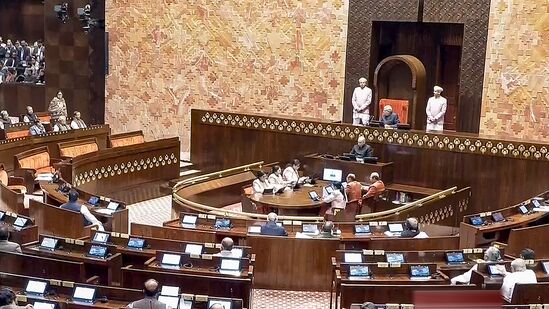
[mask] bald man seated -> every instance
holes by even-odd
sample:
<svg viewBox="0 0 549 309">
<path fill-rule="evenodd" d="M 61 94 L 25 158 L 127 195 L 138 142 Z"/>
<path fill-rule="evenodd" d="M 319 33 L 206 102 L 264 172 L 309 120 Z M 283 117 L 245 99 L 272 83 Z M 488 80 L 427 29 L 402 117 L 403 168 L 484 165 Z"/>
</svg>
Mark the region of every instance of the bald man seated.
<svg viewBox="0 0 549 309">
<path fill-rule="evenodd" d="M 233 250 L 234 242 L 230 237 L 226 237 L 222 240 L 221 245 L 221 251 L 213 256 L 228 257 L 237 258 L 241 258 L 241 252 L 237 252 Z"/>
<path fill-rule="evenodd" d="M 263 235 L 278 236 L 287 236 L 287 233 L 283 226 L 278 226 L 277 223 L 278 218 L 276 213 L 272 212 L 268 214 L 267 219 L 267 223 L 261 227 L 260 233 Z"/>
<path fill-rule="evenodd" d="M 349 154 L 353 155 L 358 158 L 371 157 L 373 157 L 373 148 L 370 146 L 366 144 L 366 140 L 364 136 L 362 135 L 358 138 L 356 146 L 354 145 Z"/>
<path fill-rule="evenodd" d="M 135 301 L 129 304 L 127 308 L 137 308 L 158 309 L 172 309 L 171 307 L 157 300 L 157 297 L 159 293 L 159 284 L 155 279 L 150 279 L 145 282 L 143 291 L 145 295 L 143 299 Z"/>
<path fill-rule="evenodd" d="M 22 251 L 20 245 L 16 243 L 8 241 L 9 237 L 10 234 L 7 226 L 0 226 L 0 251 L 9 252 L 22 253 Z"/>
<path fill-rule="evenodd" d="M 212 304 L 209 308 L 210 309 L 225 309 L 225 308 L 222 304 L 218 303 L 216 303 Z"/>
<path fill-rule="evenodd" d="M 419 223 L 417 219 L 417 218 L 412 217 L 407 219 L 406 220 L 404 224 L 403 231 L 400 236 L 401 237 L 416 238 L 427 238 L 429 237 L 426 233 L 419 230 Z"/>
</svg>

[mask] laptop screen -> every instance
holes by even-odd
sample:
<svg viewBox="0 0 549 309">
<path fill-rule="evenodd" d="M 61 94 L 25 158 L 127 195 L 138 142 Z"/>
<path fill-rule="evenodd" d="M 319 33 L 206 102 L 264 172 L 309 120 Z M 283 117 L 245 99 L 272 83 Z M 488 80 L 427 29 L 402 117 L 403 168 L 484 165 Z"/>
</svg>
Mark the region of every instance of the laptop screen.
<svg viewBox="0 0 549 309">
<path fill-rule="evenodd" d="M 320 199 L 320 198 L 316 192 L 315 191 L 312 191 L 308 192 L 308 193 L 311 199 L 316 200 Z"/>
<path fill-rule="evenodd" d="M 57 245 L 58 241 L 58 239 L 48 237 L 44 237 L 41 242 L 40 247 L 42 247 L 48 249 L 55 249 Z"/>
<path fill-rule="evenodd" d="M 231 225 L 231 223 L 230 219 L 217 219 L 215 223 L 215 227 L 218 228 L 229 229 Z"/>
<path fill-rule="evenodd" d="M 318 226 L 315 224 L 303 224 L 302 227 L 302 232 L 305 233 L 317 233 L 318 231 Z"/>
<path fill-rule="evenodd" d="M 185 251 L 185 253 L 194 254 L 194 255 L 198 255 L 202 254 L 202 252 L 203 246 L 198 244 L 186 244 Z"/>
<path fill-rule="evenodd" d="M 103 246 L 92 245 L 89 250 L 88 254 L 91 256 L 103 258 L 107 255 L 108 248 Z"/>
<path fill-rule="evenodd" d="M 401 223 L 389 223 L 388 225 L 389 231 L 395 233 L 395 232 L 398 233 L 403 231 L 403 227 Z"/>
<path fill-rule="evenodd" d="M 324 187 L 324 189 L 328 195 L 332 194 L 334 191 L 334 189 L 330 186 L 326 186 L 328 187 Z"/>
<path fill-rule="evenodd" d="M 232 252 L 232 257 L 238 258 L 242 258 L 243 253 L 243 249 L 241 248 L 234 248 L 230 251 Z"/>
<path fill-rule="evenodd" d="M 14 225 L 20 227 L 24 227 L 26 224 L 28 220 L 28 219 L 21 217 L 17 217 L 17 218 L 13 224 Z"/>
<path fill-rule="evenodd" d="M 351 253 L 347 252 L 349 253 L 344 253 L 344 262 L 347 263 L 362 263 L 362 254 L 360 253 Z"/>
<path fill-rule="evenodd" d="M 222 259 L 220 269 L 225 270 L 240 270 L 240 260 L 236 259 Z"/>
<path fill-rule="evenodd" d="M 543 267 L 546 273 L 549 274 L 549 261 L 546 261 L 542 262 Z"/>
<path fill-rule="evenodd" d="M 356 225 L 354 226 L 355 230 L 355 233 L 358 234 L 366 234 L 370 233 L 370 226 L 368 225 Z"/>
<path fill-rule="evenodd" d="M 98 205 L 100 200 L 99 201 L 99 197 L 95 196 L 91 196 L 88 201 L 89 204 L 94 205 Z"/>
<path fill-rule="evenodd" d="M 180 299 L 179 308 L 180 309 L 192 309 L 193 305 L 193 301 L 192 300 L 188 300 Z"/>
<path fill-rule="evenodd" d="M 324 168 L 323 173 L 323 180 L 328 181 L 334 181 L 341 182 L 342 178 L 342 170 L 334 169 Z"/>
<path fill-rule="evenodd" d="M 349 268 L 349 275 L 352 276 L 356 276 L 363 277 L 368 276 L 370 275 L 369 271 L 369 267 L 364 265 L 350 265 Z"/>
<path fill-rule="evenodd" d="M 463 252 L 459 251 L 460 252 L 446 252 L 446 258 L 448 263 L 460 263 L 464 262 L 464 259 Z"/>
<path fill-rule="evenodd" d="M 166 296 L 178 296 L 179 294 L 179 287 L 175 286 L 162 286 L 161 293 L 159 294 Z"/>
<path fill-rule="evenodd" d="M 119 207 L 119 203 L 115 202 L 109 202 L 108 206 L 107 204 L 107 209 L 114 211 L 116 211 L 118 208 Z"/>
<path fill-rule="evenodd" d="M 184 216 L 181 222 L 183 224 L 195 225 L 197 221 L 197 216 L 185 215 Z"/>
<path fill-rule="evenodd" d="M 538 200 L 534 199 L 532 199 L 532 205 L 537 208 L 540 208 L 541 206 L 540 202 Z"/>
<path fill-rule="evenodd" d="M 180 255 L 172 254 L 164 254 L 162 258 L 162 260 L 161 264 L 171 265 L 175 265 L 179 266 L 180 265 L 181 257 Z"/>
<path fill-rule="evenodd" d="M 92 301 L 94 300 L 96 290 L 94 289 L 96 288 L 81 287 L 77 286 L 74 291 L 73 295 L 73 299 L 77 300 Z"/>
<path fill-rule="evenodd" d="M 110 234 L 108 233 L 96 232 L 93 238 L 93 242 L 100 243 L 104 244 L 108 242 Z"/>
<path fill-rule="evenodd" d="M 52 303 L 42 302 L 36 302 L 33 304 L 33 308 L 36 309 L 54 309 L 56 308 L 56 304 Z"/>
<path fill-rule="evenodd" d="M 45 291 L 48 283 L 43 281 L 29 280 L 25 289 L 25 292 L 29 293 L 38 294 L 44 294 Z"/>
<path fill-rule="evenodd" d="M 415 266 L 410 266 L 410 276 L 413 277 L 426 277 L 430 276 L 430 274 L 429 267 L 426 265 L 413 265 Z"/>
<path fill-rule="evenodd" d="M 389 263 L 405 263 L 404 254 L 402 253 L 386 253 L 386 261 Z"/>
<path fill-rule="evenodd" d="M 528 213 L 528 209 L 525 205 L 521 205 L 519 208 L 520 213 L 524 214 Z"/>
<path fill-rule="evenodd" d="M 136 238 L 130 238 L 128 242 L 127 246 L 131 248 L 142 249 L 145 245 L 145 241 L 144 239 Z"/>
<path fill-rule="evenodd" d="M 500 222 L 505 220 L 505 219 L 501 212 L 497 212 L 492 214 L 492 217 L 495 222 Z"/>
<path fill-rule="evenodd" d="M 0 221 L 2 221 L 5 215 L 5 212 L 1 211 L 0 212 Z"/>
<path fill-rule="evenodd" d="M 472 225 L 479 226 L 484 224 L 484 222 L 482 218 L 478 216 L 474 216 L 476 217 L 471 217 L 470 220 Z"/>
<path fill-rule="evenodd" d="M 159 296 L 158 297 L 158 301 L 163 303 L 170 307 L 170 308 L 174 308 L 174 309 L 179 307 L 179 300 L 180 300 L 179 296 L 169 296 L 161 295 Z"/>
<path fill-rule="evenodd" d="M 488 265 L 488 271 L 491 276 L 503 276 L 503 272 L 499 270 L 498 265 L 491 264 L 493 265 Z"/>
<path fill-rule="evenodd" d="M 208 302 L 208 308 L 212 307 L 214 304 L 218 304 L 222 305 L 224 309 L 232 309 L 232 305 L 231 301 L 226 300 L 214 299 L 210 299 Z"/>
</svg>

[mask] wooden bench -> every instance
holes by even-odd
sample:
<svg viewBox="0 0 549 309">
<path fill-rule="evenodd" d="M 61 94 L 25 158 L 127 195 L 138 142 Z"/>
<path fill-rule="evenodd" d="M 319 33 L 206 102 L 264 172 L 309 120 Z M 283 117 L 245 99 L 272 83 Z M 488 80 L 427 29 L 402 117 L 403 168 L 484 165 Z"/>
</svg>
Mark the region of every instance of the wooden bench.
<svg viewBox="0 0 549 309">
<path fill-rule="evenodd" d="M 36 185 L 35 178 L 40 174 L 54 173 L 55 171 L 53 164 L 61 161 L 61 160 L 52 158 L 46 146 L 43 146 L 19 153 L 14 156 L 15 175 L 23 178 L 28 192 L 33 193 Z"/>
<path fill-rule="evenodd" d="M 0 251 L 0 272 L 7 272 L 30 276 L 45 276 L 45 275 L 62 280 L 66 280 L 76 282 L 86 282 L 84 264 L 80 262 L 74 262 L 24 254 L 4 252 Z"/>
<path fill-rule="evenodd" d="M 69 159 L 81 155 L 97 151 L 99 150 L 98 144 L 96 138 L 89 138 L 85 139 L 82 139 L 57 143 L 59 149 L 59 153 L 62 159 Z"/>
<path fill-rule="evenodd" d="M 143 143 L 145 142 L 143 133 L 140 129 L 140 131 L 136 131 L 130 132 L 111 135 L 109 137 L 109 147 L 113 148 Z"/>
<path fill-rule="evenodd" d="M 84 218 L 81 213 L 63 209 L 59 207 L 51 205 L 34 200 L 30 200 L 29 205 L 29 212 L 31 217 L 34 218 L 35 222 L 39 227 L 39 233 L 42 234 L 57 236 L 61 237 L 78 238 L 89 236 L 91 233 L 91 229 L 94 225 L 84 226 Z"/>
</svg>

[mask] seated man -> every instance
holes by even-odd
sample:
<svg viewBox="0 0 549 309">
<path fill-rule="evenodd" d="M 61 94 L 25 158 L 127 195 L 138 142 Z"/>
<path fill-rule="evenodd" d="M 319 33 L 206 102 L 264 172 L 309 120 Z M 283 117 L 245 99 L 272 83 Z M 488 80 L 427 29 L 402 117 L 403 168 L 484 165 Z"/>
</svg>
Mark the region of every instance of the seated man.
<svg viewBox="0 0 549 309">
<path fill-rule="evenodd" d="M 260 233 L 263 235 L 278 236 L 287 236 L 287 233 L 284 228 L 285 227 L 279 226 L 276 223 L 278 219 L 276 213 L 272 212 L 268 214 L 267 219 L 267 223 L 261 227 Z"/>
<path fill-rule="evenodd" d="M 418 218 L 411 217 L 407 219 L 406 220 L 404 224 L 403 231 L 400 236 L 402 237 L 413 238 L 428 238 L 428 235 L 424 232 L 420 232 L 419 229 L 419 223 L 417 219 Z"/>
<path fill-rule="evenodd" d="M 135 301 L 129 304 L 127 308 L 134 308 L 138 309 L 142 308 L 153 309 L 171 309 L 171 307 L 157 300 L 157 297 L 159 293 L 159 284 L 155 279 L 150 279 L 145 282 L 143 291 L 145 295 L 143 299 Z"/>
<path fill-rule="evenodd" d="M 381 122 L 386 126 L 396 128 L 397 126 L 400 122 L 398 115 L 395 113 L 393 113 L 393 109 L 390 105 L 386 105 L 383 110 L 383 113 L 380 118 L 380 122 Z"/>
<path fill-rule="evenodd" d="M 370 146 L 366 144 L 366 140 L 364 136 L 362 134 L 358 139 L 357 144 L 353 146 L 352 150 L 351 150 L 350 154 L 356 156 L 357 158 L 372 157 L 373 155 L 373 148 Z"/>
<path fill-rule="evenodd" d="M 81 118 L 81 114 L 79 111 L 75 111 L 73 114 L 73 119 L 71 123 L 71 128 L 74 129 L 82 129 L 87 127 L 87 126 L 83 120 Z"/>
<path fill-rule="evenodd" d="M 499 269 L 504 273 L 504 277 L 502 286 L 500 291 L 505 300 L 509 302 L 511 301 L 514 289 L 516 283 L 537 283 L 536 274 L 531 270 L 526 268 L 526 264 L 524 260 L 520 258 L 511 261 L 511 266 L 512 272 L 508 272 L 502 267 Z"/>
<path fill-rule="evenodd" d="M 34 307 L 30 304 L 25 305 L 27 306 L 18 306 L 17 303 L 17 299 L 16 295 L 11 289 L 7 288 L 4 288 L 0 290 L 0 308 L 5 309 L 31 309 Z"/>
<path fill-rule="evenodd" d="M 472 271 L 476 271 L 478 268 L 478 264 L 480 263 L 495 262 L 499 262 L 501 259 L 501 253 L 497 247 L 491 246 L 484 252 L 484 259 L 479 259 L 475 265 L 469 270 L 463 274 L 455 277 L 451 278 L 451 285 L 455 285 L 459 283 L 462 284 L 469 284 L 470 282 Z"/>
<path fill-rule="evenodd" d="M 336 238 L 337 236 L 338 235 L 333 235 L 334 225 L 335 224 L 331 221 L 325 221 L 321 228 L 320 233 L 315 237 L 318 238 Z"/>
<path fill-rule="evenodd" d="M 69 201 L 66 203 L 61 205 L 60 208 L 77 212 L 82 213 L 85 227 L 92 224 L 97 226 L 99 231 L 104 231 L 104 228 L 102 224 L 89 210 L 86 206 L 82 205 L 77 202 L 79 197 L 78 192 L 72 189 L 69 192 Z"/>
<path fill-rule="evenodd" d="M 6 110 L 2 110 L 0 113 L 0 122 L 3 126 L 3 128 L 9 128 L 9 127 L 12 123 L 12 121 L 10 117 L 9 116 L 8 112 Z"/>
<path fill-rule="evenodd" d="M 8 241 L 9 237 L 9 231 L 7 226 L 3 225 L 4 226 L 0 226 L 0 251 L 9 252 L 22 253 L 22 251 L 20 245 L 16 243 Z"/>
<path fill-rule="evenodd" d="M 33 124 L 29 129 L 29 134 L 32 136 L 40 135 L 42 134 L 46 134 L 46 130 L 45 128 L 39 120 L 35 120 L 33 123 Z"/>
<path fill-rule="evenodd" d="M 66 117 L 61 115 L 62 116 L 59 116 L 56 123 L 53 128 L 53 130 L 54 132 L 65 131 L 71 130 L 71 126 L 68 125 L 66 121 Z"/>
<path fill-rule="evenodd" d="M 363 187 L 363 190 L 368 191 L 364 194 L 363 199 L 376 196 L 380 194 L 385 191 L 385 187 L 384 183 L 380 179 L 380 174 L 376 172 L 371 173 L 371 174 L 369 179 L 371 183 L 371 185 L 367 187 Z"/>
<path fill-rule="evenodd" d="M 27 112 L 24 117 L 23 120 L 25 122 L 30 123 L 34 123 L 35 121 L 39 121 L 39 120 L 38 116 L 34 113 L 33 108 L 32 106 L 27 106 L 26 108 Z"/>
<path fill-rule="evenodd" d="M 524 259 L 525 260 L 534 260 L 535 258 L 535 253 L 533 249 L 529 248 L 526 248 L 522 250 L 520 254 L 520 258 Z"/>
<path fill-rule="evenodd" d="M 233 252 L 234 241 L 229 237 L 226 237 L 222 240 L 221 245 L 221 251 L 213 256 L 217 256 L 224 257 L 229 257 L 240 258 L 241 256 L 235 252 Z"/>
</svg>

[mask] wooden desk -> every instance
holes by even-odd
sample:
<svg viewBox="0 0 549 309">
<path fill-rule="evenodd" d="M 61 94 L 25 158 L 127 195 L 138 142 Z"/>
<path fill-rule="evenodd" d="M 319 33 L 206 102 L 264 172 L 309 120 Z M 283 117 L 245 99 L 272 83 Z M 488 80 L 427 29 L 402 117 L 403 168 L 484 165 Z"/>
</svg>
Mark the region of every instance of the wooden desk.
<svg viewBox="0 0 549 309">
<path fill-rule="evenodd" d="M 62 280 L 66 280 L 76 282 L 84 282 L 88 279 L 85 275 L 84 263 L 80 262 L 76 262 L 32 255 L 15 253 L 9 253 L 0 251 L 0 272 L 7 272 L 31 276 L 42 276 L 47 275 Z"/>
<path fill-rule="evenodd" d="M 25 253 L 39 256 L 68 261 L 80 262 L 84 264 L 85 272 L 87 278 L 95 276 L 99 276 L 99 282 L 106 285 L 117 286 L 121 286 L 121 274 L 120 270 L 122 266 L 122 255 L 119 253 L 115 253 L 116 247 L 109 245 L 100 245 L 108 247 L 109 255 L 104 259 L 91 257 L 87 256 L 89 249 L 93 243 L 89 242 L 78 241 L 71 243 L 67 242 L 65 238 L 58 238 L 60 248 L 53 251 L 40 249 L 39 246 L 45 235 L 41 235 L 39 241 L 27 245 L 22 248 Z"/>
<path fill-rule="evenodd" d="M 488 271 L 488 265 L 504 265 L 507 271 L 511 273 L 511 261 L 503 261 L 496 263 L 481 263 L 477 264 L 477 270 L 473 271 L 471 277 L 471 283 L 485 288 L 486 289 L 500 289 L 502 285 L 503 281 L 503 276 L 491 276 Z M 542 265 L 543 262 L 548 260 L 534 260 L 532 265 L 527 265 L 527 267 L 535 272 L 536 276 L 538 282 L 549 282 L 549 275 L 545 271 Z"/>
<path fill-rule="evenodd" d="M 311 187 L 303 186 L 296 190 L 285 190 L 281 193 L 275 194 L 267 194 L 255 193 L 249 196 L 250 200 L 265 209 L 271 209 L 277 211 L 279 215 L 286 215 L 290 216 L 295 215 L 305 215 L 318 216 L 321 207 L 324 206 L 330 207 L 322 201 L 323 188 L 330 183 L 324 181 L 319 181 Z M 313 201 L 310 197 L 308 192 L 314 191 L 320 197 L 321 201 Z"/>
<path fill-rule="evenodd" d="M 179 138 L 170 138 L 138 144 L 106 149 L 78 156 L 69 161 L 64 161 L 63 177 L 70 173 L 72 184 L 82 190 L 92 194 L 115 197 L 122 191 L 130 188 L 157 181 L 168 181 L 179 177 L 180 145 Z M 140 197 L 131 198 L 127 196 L 123 201 L 129 204 L 139 201 Z"/>
<path fill-rule="evenodd" d="M 4 216 L 0 222 L 0 226 L 7 226 L 10 233 L 10 241 L 15 242 L 22 245 L 23 244 L 31 242 L 38 240 L 38 226 L 34 224 L 32 219 L 28 217 L 18 215 L 18 217 L 23 217 L 29 220 L 29 224 L 22 228 L 15 227 L 14 224 L 16 218 L 13 214 L 9 213 L 5 213 Z"/>
<path fill-rule="evenodd" d="M 2 183 L 0 183 L 0 210 L 13 212 L 22 215 L 28 216 L 28 209 L 26 209 L 24 205 L 24 201 L 25 197 L 23 193 L 19 193 L 12 190 Z"/>
<path fill-rule="evenodd" d="M 541 259 L 545 259 L 549 258 L 549 246 L 546 245 L 549 243 L 549 224 L 543 224 L 543 225 L 521 228 L 515 228 L 510 231 L 507 245 L 505 248 L 505 252 L 508 256 L 516 258 L 520 257 L 521 251 L 525 248 L 530 248 L 534 250 L 536 258 Z"/>
<path fill-rule="evenodd" d="M 79 194 L 79 200 L 77 202 L 87 207 L 93 215 L 95 215 L 97 219 L 103 223 L 105 230 L 122 233 L 128 233 L 128 226 L 129 222 L 128 218 L 129 212 L 124 202 L 112 199 L 110 201 L 119 203 L 118 209 L 110 214 L 102 212 L 107 209 L 108 202 L 104 198 L 100 199 L 100 202 L 98 206 L 88 204 L 89 198 L 93 196 L 100 197 L 77 188 L 73 187 Z M 39 183 L 44 195 L 44 200 L 46 203 L 58 206 L 68 202 L 68 196 L 59 191 L 58 189 L 61 184 L 66 182 L 62 179 L 57 183 L 51 183 L 47 181 L 40 181 Z"/>
<path fill-rule="evenodd" d="M 305 156 L 302 161 L 303 168 L 306 175 L 314 174 L 322 176 L 324 168 L 326 168 L 342 170 L 342 181 L 345 181 L 345 177 L 350 173 L 355 174 L 357 180 L 360 181 L 368 180 L 371 173 L 374 172 L 378 172 L 381 178 L 384 183 L 388 184 L 393 182 L 393 176 L 394 166 L 393 162 L 385 163 L 379 162 L 375 164 L 365 163 L 361 163 L 354 161 L 347 161 L 336 159 L 327 158 L 317 154 L 311 154 Z"/>
<path fill-rule="evenodd" d="M 496 241 L 506 243 L 508 239 L 510 231 L 515 228 L 525 227 L 529 225 L 535 225 L 536 222 L 548 216 L 549 212 L 536 212 L 532 211 L 532 206 L 526 205 L 531 212 L 527 214 L 521 214 L 518 209 L 526 202 L 493 211 L 488 213 L 468 215 L 463 217 L 463 222 L 460 223 L 460 247 L 475 247 L 481 245 L 485 245 L 491 242 Z M 498 222 L 493 221 L 489 214 L 500 212 L 505 217 L 506 221 Z M 470 219 L 476 216 L 482 217 L 486 224 L 479 226 L 472 225 Z M 548 191 L 541 195 L 544 196 L 549 195 Z M 525 203 L 529 204 L 529 200 Z"/>
<path fill-rule="evenodd" d="M 59 150 L 57 144 L 60 142 L 95 137 L 98 143 L 99 149 L 105 149 L 107 146 L 107 137 L 110 133 L 110 129 L 108 125 L 97 125 L 84 129 L 72 130 L 60 132 L 52 132 L 39 136 L 31 136 L 23 138 L 12 139 L 0 141 L 0 162 L 4 163 L 6 171 L 11 172 L 14 170 L 14 157 L 16 154 L 43 146 L 47 146 L 49 154 L 53 158 L 60 158 Z"/>
</svg>

